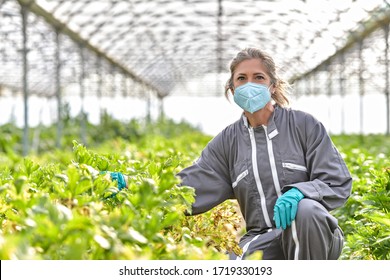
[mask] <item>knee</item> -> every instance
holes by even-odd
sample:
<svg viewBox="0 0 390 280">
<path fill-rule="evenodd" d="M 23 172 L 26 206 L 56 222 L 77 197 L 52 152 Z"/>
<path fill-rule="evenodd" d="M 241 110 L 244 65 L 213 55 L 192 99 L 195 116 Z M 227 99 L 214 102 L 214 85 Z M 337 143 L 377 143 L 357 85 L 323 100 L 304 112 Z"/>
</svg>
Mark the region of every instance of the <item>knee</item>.
<svg viewBox="0 0 390 280">
<path fill-rule="evenodd" d="M 303 199 L 299 202 L 298 209 L 296 219 L 299 223 L 307 225 L 313 225 L 313 223 L 327 224 L 329 228 L 333 230 L 333 229 L 337 228 L 338 223 L 336 218 L 333 217 L 326 209 L 326 208 L 317 201 L 310 199 Z"/>
<path fill-rule="evenodd" d="M 318 218 L 322 218 L 328 215 L 328 211 L 318 202 L 314 200 L 310 199 L 303 199 L 299 202 L 297 214 L 297 219 L 307 221 L 314 220 L 312 219 L 317 220 Z"/>
</svg>

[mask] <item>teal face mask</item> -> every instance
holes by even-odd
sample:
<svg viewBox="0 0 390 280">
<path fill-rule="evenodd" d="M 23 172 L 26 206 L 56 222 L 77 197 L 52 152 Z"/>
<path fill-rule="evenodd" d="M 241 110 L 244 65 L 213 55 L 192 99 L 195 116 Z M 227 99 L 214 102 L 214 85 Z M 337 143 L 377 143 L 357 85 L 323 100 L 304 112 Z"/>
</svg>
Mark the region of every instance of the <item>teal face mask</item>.
<svg viewBox="0 0 390 280">
<path fill-rule="evenodd" d="M 234 92 L 234 102 L 244 110 L 252 114 L 253 113 L 265 107 L 265 106 L 271 99 L 271 95 L 268 87 L 262 84 L 249 82 L 236 88 Z"/>
</svg>

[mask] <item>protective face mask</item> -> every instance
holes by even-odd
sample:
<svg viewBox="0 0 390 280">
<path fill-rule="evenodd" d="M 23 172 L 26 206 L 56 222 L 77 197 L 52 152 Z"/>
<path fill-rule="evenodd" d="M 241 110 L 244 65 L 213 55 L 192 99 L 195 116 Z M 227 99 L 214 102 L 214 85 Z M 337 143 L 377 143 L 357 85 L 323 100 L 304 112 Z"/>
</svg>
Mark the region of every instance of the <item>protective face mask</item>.
<svg viewBox="0 0 390 280">
<path fill-rule="evenodd" d="M 236 88 L 234 92 L 234 100 L 238 106 L 239 106 L 244 110 L 250 113 L 253 113 L 265 107 L 265 106 L 271 99 L 271 95 L 268 87 L 262 84 L 249 82 Z"/>
</svg>

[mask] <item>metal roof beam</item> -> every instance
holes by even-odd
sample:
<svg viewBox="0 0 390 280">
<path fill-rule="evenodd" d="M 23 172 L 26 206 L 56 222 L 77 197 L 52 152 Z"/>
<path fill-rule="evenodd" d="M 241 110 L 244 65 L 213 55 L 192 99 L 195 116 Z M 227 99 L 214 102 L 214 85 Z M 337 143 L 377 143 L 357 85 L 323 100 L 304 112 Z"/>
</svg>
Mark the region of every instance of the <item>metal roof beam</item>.
<svg viewBox="0 0 390 280">
<path fill-rule="evenodd" d="M 357 30 L 350 33 L 346 43 L 343 47 L 339 49 L 332 55 L 312 69 L 302 74 L 292 78 L 291 81 L 292 83 L 297 80 L 299 80 L 308 76 L 312 73 L 320 70 L 321 69 L 325 69 L 323 67 L 329 64 L 341 54 L 345 52 L 355 46 L 355 44 L 367 37 L 375 31 L 384 26 L 390 24 L 390 11 L 389 7 L 384 8 L 376 14 L 375 13 L 371 14 L 370 19 L 364 22 L 359 23 L 363 30 Z"/>
<path fill-rule="evenodd" d="M 45 21 L 56 29 L 61 33 L 67 36 L 77 43 L 84 46 L 91 51 L 107 60 L 110 63 L 121 69 L 125 73 L 131 77 L 132 79 L 156 92 L 157 95 L 161 94 L 160 90 L 144 80 L 140 77 L 107 55 L 94 46 L 91 45 L 88 41 L 84 39 L 78 34 L 69 28 L 65 23 L 61 22 L 57 19 L 50 13 L 45 10 L 37 4 L 36 4 L 34 0 L 17 0 L 19 4 L 25 7 L 38 16 L 42 17 Z"/>
</svg>

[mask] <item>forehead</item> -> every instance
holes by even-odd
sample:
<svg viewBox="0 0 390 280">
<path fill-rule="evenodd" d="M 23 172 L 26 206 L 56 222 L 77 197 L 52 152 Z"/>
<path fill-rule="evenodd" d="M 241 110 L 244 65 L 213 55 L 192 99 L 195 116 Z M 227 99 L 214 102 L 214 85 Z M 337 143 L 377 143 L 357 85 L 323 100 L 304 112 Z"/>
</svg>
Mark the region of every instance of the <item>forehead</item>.
<svg viewBox="0 0 390 280">
<path fill-rule="evenodd" d="M 249 75 L 255 73 L 260 73 L 268 74 L 267 70 L 263 63 L 261 59 L 255 58 L 251 59 L 248 59 L 241 62 L 236 66 L 234 73 L 235 75 L 238 74 L 245 74 Z"/>
</svg>

